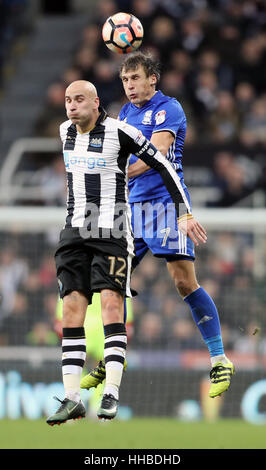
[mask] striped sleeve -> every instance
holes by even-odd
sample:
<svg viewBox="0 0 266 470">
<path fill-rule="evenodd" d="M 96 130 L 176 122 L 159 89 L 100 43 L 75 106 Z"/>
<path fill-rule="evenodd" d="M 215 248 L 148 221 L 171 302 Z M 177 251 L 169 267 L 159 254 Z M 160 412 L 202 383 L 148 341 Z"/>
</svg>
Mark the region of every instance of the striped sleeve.
<svg viewBox="0 0 266 470">
<path fill-rule="evenodd" d="M 141 132 L 132 126 L 123 123 L 123 127 L 118 130 L 121 147 L 125 146 L 128 152 L 132 153 L 142 160 L 150 167 L 159 172 L 167 189 L 171 196 L 176 208 L 177 217 L 180 217 L 185 214 L 191 214 L 191 208 L 180 179 L 170 162 L 160 153 L 150 141 L 145 138 Z"/>
</svg>

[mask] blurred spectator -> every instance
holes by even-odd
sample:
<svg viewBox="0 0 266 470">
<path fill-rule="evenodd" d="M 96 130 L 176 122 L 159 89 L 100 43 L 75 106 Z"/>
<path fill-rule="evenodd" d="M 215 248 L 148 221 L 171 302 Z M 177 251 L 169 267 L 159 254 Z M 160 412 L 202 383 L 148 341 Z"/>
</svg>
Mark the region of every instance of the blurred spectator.
<svg viewBox="0 0 266 470">
<path fill-rule="evenodd" d="M 156 16 L 156 9 L 155 2 L 152 0 L 132 0 L 131 4 L 131 8 L 127 10 L 132 12 L 137 18 L 141 19 L 142 24 L 143 26 L 145 37 L 146 39 L 146 35 L 149 42 L 149 34 L 150 26 L 153 20 Z"/>
<path fill-rule="evenodd" d="M 238 54 L 235 58 L 240 57 L 236 66 L 235 76 L 237 83 L 245 81 L 251 83 L 254 87 L 257 93 L 262 93 L 265 89 L 265 78 L 266 72 L 265 55 L 264 57 L 265 52 L 262 46 L 259 36 L 258 35 L 244 40 L 240 48 L 240 55 Z"/>
<path fill-rule="evenodd" d="M 64 89 L 67 87 L 74 81 L 82 79 L 82 75 L 80 69 L 79 71 L 78 67 L 72 66 L 69 67 L 63 72 L 62 81 L 63 79 Z"/>
<path fill-rule="evenodd" d="M 87 25 L 84 29 L 81 36 L 81 45 L 84 49 L 97 51 L 101 46 L 102 44 L 102 39 L 100 35 L 99 34 L 99 26 L 100 25 L 95 22 Z M 102 4 L 106 6 L 104 7 L 108 7 L 108 5 L 112 5 L 114 3 L 111 1 L 109 2 L 107 1 Z M 111 15 L 108 15 L 104 17 L 107 19 Z M 112 9 L 113 11 L 113 6 Z"/>
<path fill-rule="evenodd" d="M 28 299 L 28 302 L 30 302 L 30 313 L 31 325 L 40 320 L 43 316 L 44 306 L 43 302 L 44 296 L 44 291 L 41 284 L 40 280 L 39 271 L 36 269 L 32 269 L 29 273 L 27 278 L 24 283 L 23 287 Z"/>
<path fill-rule="evenodd" d="M 219 143 L 223 144 L 236 141 L 237 137 L 239 133 L 240 123 L 240 119 L 235 101 L 233 96 L 230 92 L 226 91 L 220 91 L 217 95 L 217 104 L 215 110 L 211 112 L 208 120 L 208 136 L 209 140 L 215 143 Z"/>
<path fill-rule="evenodd" d="M 94 69 L 94 83 L 96 87 L 100 100 L 101 104 L 106 108 L 109 104 L 119 99 L 121 95 L 121 81 L 117 74 L 117 70 L 112 61 L 102 59 L 95 64 Z"/>
<path fill-rule="evenodd" d="M 14 294 L 12 311 L 10 311 L 8 316 L 3 321 L 0 328 L 0 340 L 2 345 L 24 345 L 26 342 L 26 336 L 29 329 L 30 322 L 29 315 L 29 306 L 28 302 L 27 297 L 23 291 L 17 290 L 15 294 Z"/>
<path fill-rule="evenodd" d="M 43 321 L 38 322 L 34 324 L 31 330 L 26 336 L 27 344 L 31 345 L 32 346 L 55 346 L 59 345 L 59 339 L 55 331 L 52 330 L 44 319 Z"/>
<path fill-rule="evenodd" d="M 12 311 L 14 307 L 15 298 L 17 289 L 22 285 L 28 274 L 28 267 L 26 261 L 18 256 L 16 249 L 12 248 L 12 244 L 9 246 L 5 246 L 4 248 L 0 253 L 0 284 L 1 306 L 1 312 L 0 321 L 5 317 L 9 315 Z"/>
<path fill-rule="evenodd" d="M 50 289 L 51 287 L 55 287 L 56 271 L 53 253 L 49 252 L 45 254 L 44 253 L 39 269 L 39 277 L 40 283 L 44 289 Z"/>
<path fill-rule="evenodd" d="M 240 30 L 237 26 L 237 24 L 235 24 L 230 19 L 223 22 L 219 28 L 219 25 L 215 32 L 215 47 L 222 59 L 222 61 L 232 67 L 235 67 L 236 58 L 239 56 L 239 52 L 241 45 L 241 35 Z"/>
<path fill-rule="evenodd" d="M 266 145 L 266 94 L 255 100 L 251 106 L 250 112 L 247 113 L 243 123 L 241 134 L 241 139 L 244 144 L 248 146 L 253 145 L 260 144 Z"/>
<path fill-rule="evenodd" d="M 218 85 L 221 90 L 226 90 L 231 91 L 233 87 L 233 72 L 232 67 L 228 66 L 226 63 L 222 62 L 221 57 L 216 50 L 207 48 L 202 51 L 198 56 L 197 65 L 199 71 L 209 71 L 213 72 L 216 76 L 218 81 Z"/>
<path fill-rule="evenodd" d="M 45 201 L 46 205 L 59 206 L 64 206 L 66 199 L 66 183 L 65 168 L 64 161 L 61 155 L 59 155 L 48 165 L 36 171 L 32 177 L 30 183 L 33 186 L 40 186 L 40 199 Z M 59 138 L 59 130 L 57 127 L 58 136 Z"/>
<path fill-rule="evenodd" d="M 177 33 L 175 23 L 171 18 L 163 16 L 159 16 L 152 21 L 149 27 L 148 42 L 160 50 L 161 57 L 163 57 L 166 62 L 169 58 L 171 53 L 176 46 L 177 42 Z"/>
<path fill-rule="evenodd" d="M 203 347 L 202 341 L 195 326 L 189 317 L 187 318 L 180 318 L 174 321 L 171 328 L 168 332 L 168 336 L 167 347 L 172 349 L 176 349 L 180 351 L 199 349 Z"/>
<path fill-rule="evenodd" d="M 181 24 L 181 44 L 183 48 L 193 55 L 200 50 L 205 44 L 205 33 L 201 23 L 198 19 L 192 17 L 184 18 Z"/>
<path fill-rule="evenodd" d="M 212 71 L 208 70 L 203 70 L 198 73 L 194 78 L 194 84 L 192 84 L 191 95 L 191 103 L 195 117 L 197 126 L 204 129 L 206 128 L 206 124 L 209 113 L 211 113 L 215 111 L 217 104 L 217 94 L 219 90 L 218 86 L 218 82 L 216 74 Z"/>
<path fill-rule="evenodd" d="M 165 95 L 172 96 L 179 100 L 180 101 L 184 100 L 185 93 L 184 82 L 184 78 L 182 74 L 174 70 L 169 70 L 164 73 L 160 83 L 160 87 L 162 91 Z"/>
<path fill-rule="evenodd" d="M 209 202 L 208 205 L 212 206 L 229 207 L 251 193 L 254 187 L 255 187 L 260 175 L 260 170 L 258 166 L 255 162 L 253 163 L 248 159 L 243 156 L 237 158 L 230 152 L 219 152 L 215 155 L 214 162 L 214 183 L 221 191 L 220 199 L 214 202 Z"/>
<path fill-rule="evenodd" d="M 215 299 L 218 299 L 220 292 L 220 287 L 219 282 L 212 278 L 206 278 L 205 280 L 203 277 L 200 283 L 200 284 L 208 293 L 212 298 L 217 305 L 217 300 Z"/>
<path fill-rule="evenodd" d="M 117 13 L 117 2 L 114 0 L 98 0 L 97 3 L 97 7 L 95 11 L 95 24 L 100 24 L 98 25 L 102 26 L 108 17 L 113 15 L 113 14 Z"/>
<path fill-rule="evenodd" d="M 180 48 L 176 49 L 174 49 L 171 54 L 169 60 L 169 66 L 178 73 L 182 75 L 185 79 L 191 71 L 192 69 L 192 63 L 193 65 L 192 59 L 188 52 Z"/>
<path fill-rule="evenodd" d="M 239 82 L 236 86 L 235 90 L 235 94 L 236 104 L 240 118 L 242 124 L 245 117 L 250 111 L 253 103 L 256 97 L 256 93 L 254 88 L 250 83 L 246 82 Z"/>
<path fill-rule="evenodd" d="M 134 343 L 138 348 L 159 349 L 164 348 L 166 340 L 163 329 L 163 322 L 161 316 L 153 312 L 146 312 L 140 319 L 135 331 L 135 336 Z"/>
<path fill-rule="evenodd" d="M 73 64 L 75 68 L 79 71 L 80 77 L 82 79 L 87 80 L 93 82 L 94 80 L 94 66 L 96 62 L 97 58 L 96 50 L 93 48 L 83 45 L 77 53 L 74 59 Z"/>
<path fill-rule="evenodd" d="M 61 123 L 66 119 L 64 103 L 65 103 L 65 87 L 61 80 L 50 85 L 47 91 L 47 95 L 46 104 L 43 112 L 36 124 L 35 130 L 37 134 L 41 136 L 58 137 L 58 128 Z"/>
<path fill-rule="evenodd" d="M 25 33 L 29 32 L 30 26 L 28 22 L 27 14 L 31 3 L 27 0 L 2 0 L 0 3 L 0 88 L 4 84 L 2 83 L 3 75 L 3 68 L 6 63 L 9 59 L 10 50 L 17 38 L 21 38 Z"/>
</svg>

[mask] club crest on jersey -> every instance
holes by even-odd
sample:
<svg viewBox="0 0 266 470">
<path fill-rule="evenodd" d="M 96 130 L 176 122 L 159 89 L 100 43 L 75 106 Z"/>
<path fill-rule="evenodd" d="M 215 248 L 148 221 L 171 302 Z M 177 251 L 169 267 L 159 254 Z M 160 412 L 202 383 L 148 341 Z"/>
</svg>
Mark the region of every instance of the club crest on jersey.
<svg viewBox="0 0 266 470">
<path fill-rule="evenodd" d="M 166 111 L 164 110 L 160 110 L 162 111 L 157 112 L 155 116 L 155 120 L 157 125 L 161 124 L 165 121 L 166 115 Z"/>
<path fill-rule="evenodd" d="M 133 141 L 140 146 L 143 145 L 146 139 L 144 135 L 143 135 L 141 131 L 139 131 L 137 136 L 135 140 Z"/>
<path fill-rule="evenodd" d="M 90 141 L 89 145 L 93 147 L 97 147 L 98 148 L 102 146 L 102 139 L 100 138 L 95 138 L 97 137 L 93 138 L 93 136 L 90 140 Z"/>
<path fill-rule="evenodd" d="M 89 141 L 88 150 L 89 151 L 97 152 L 102 153 L 103 144 L 103 140 L 102 137 L 99 137 L 91 136 Z"/>
<path fill-rule="evenodd" d="M 147 125 L 148 124 L 152 124 L 152 110 L 147 110 L 149 111 L 146 111 L 143 118 L 142 123 L 143 124 Z"/>
</svg>

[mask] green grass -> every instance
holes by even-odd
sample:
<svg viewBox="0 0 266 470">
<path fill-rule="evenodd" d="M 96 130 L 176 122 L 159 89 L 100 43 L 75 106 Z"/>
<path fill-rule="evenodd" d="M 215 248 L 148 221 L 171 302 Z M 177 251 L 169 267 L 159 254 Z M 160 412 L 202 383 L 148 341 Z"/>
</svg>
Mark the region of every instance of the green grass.
<svg viewBox="0 0 266 470">
<path fill-rule="evenodd" d="M 210 423 L 202 421 L 187 423 L 172 419 L 135 418 L 128 421 L 97 422 L 86 419 L 74 422 L 69 422 L 63 425 L 51 427 L 46 424 L 45 419 L 33 421 L 22 419 L 14 421 L 10 420 L 0 420 L 0 449 L 7 449 L 132 449 L 266 449 L 266 433 L 265 426 L 256 426 L 240 420 L 225 419 Z"/>
</svg>

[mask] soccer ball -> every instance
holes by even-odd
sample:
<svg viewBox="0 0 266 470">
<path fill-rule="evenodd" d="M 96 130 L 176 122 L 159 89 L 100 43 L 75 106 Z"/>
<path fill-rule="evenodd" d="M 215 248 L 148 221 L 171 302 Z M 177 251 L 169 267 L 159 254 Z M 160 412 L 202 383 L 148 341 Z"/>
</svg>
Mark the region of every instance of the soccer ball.
<svg viewBox="0 0 266 470">
<path fill-rule="evenodd" d="M 127 13 L 120 12 L 108 18 L 103 26 L 102 31 L 102 35 L 104 42 L 108 48 L 114 52 L 121 54 L 129 53 L 139 48 L 142 42 L 144 32 L 143 27 L 141 23 L 138 18 L 131 14 Z"/>
</svg>

